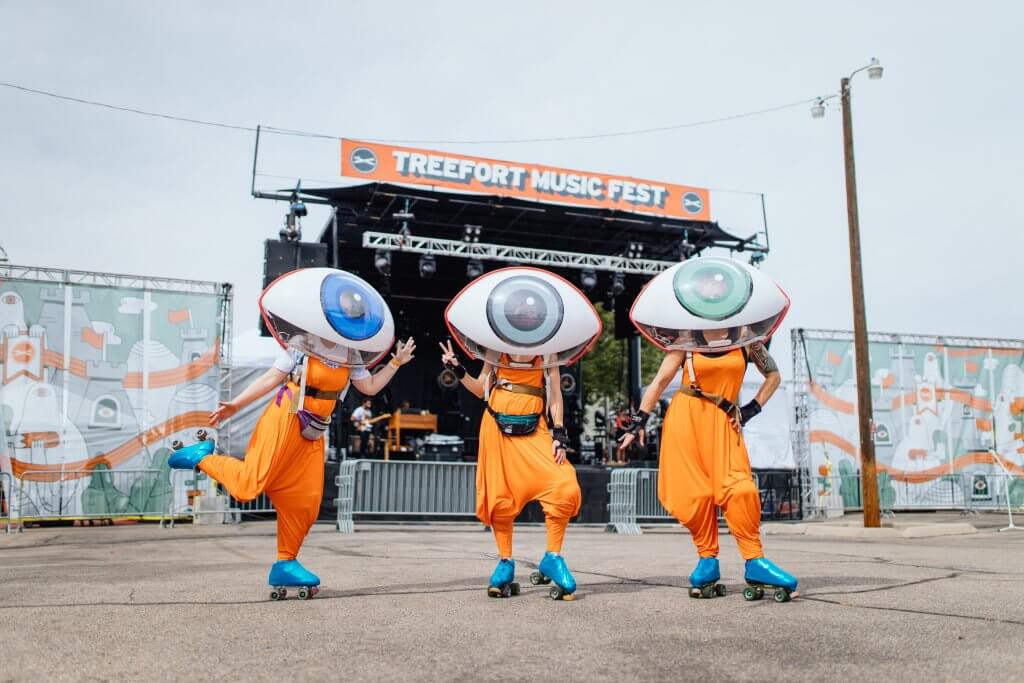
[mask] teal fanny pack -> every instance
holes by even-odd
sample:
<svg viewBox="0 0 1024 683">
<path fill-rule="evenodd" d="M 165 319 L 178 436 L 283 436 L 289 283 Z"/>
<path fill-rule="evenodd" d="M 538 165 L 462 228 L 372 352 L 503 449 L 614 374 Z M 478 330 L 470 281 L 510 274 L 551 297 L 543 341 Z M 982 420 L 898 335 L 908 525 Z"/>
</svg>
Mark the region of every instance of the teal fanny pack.
<svg viewBox="0 0 1024 683">
<path fill-rule="evenodd" d="M 527 435 L 532 433 L 536 430 L 541 418 L 541 413 L 522 415 L 512 415 L 496 412 L 488 404 L 486 407 L 488 412 L 494 419 L 500 431 L 505 434 L 514 436 L 519 435 Z"/>
</svg>

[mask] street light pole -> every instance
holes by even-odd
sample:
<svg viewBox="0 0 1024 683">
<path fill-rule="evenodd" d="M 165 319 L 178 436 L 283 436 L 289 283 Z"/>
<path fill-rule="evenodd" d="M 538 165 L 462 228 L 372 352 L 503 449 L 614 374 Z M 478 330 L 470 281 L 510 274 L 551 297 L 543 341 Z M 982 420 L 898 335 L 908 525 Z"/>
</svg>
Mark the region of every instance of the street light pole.
<svg viewBox="0 0 1024 683">
<path fill-rule="evenodd" d="M 882 78 L 883 68 L 877 59 L 872 59 L 869 64 L 854 71 L 848 77 L 842 78 L 839 96 L 842 111 L 844 159 L 849 237 L 850 265 L 854 326 L 854 343 L 858 405 L 858 419 L 861 463 L 861 480 L 864 527 L 880 527 L 880 509 L 873 432 L 873 415 L 871 391 L 868 334 L 865 309 L 853 143 L 850 79 L 857 73 L 866 70 L 870 79 L 874 80 Z M 813 118 L 822 118 L 825 114 L 825 102 L 837 96 L 833 95 L 823 98 L 818 98 L 810 109 Z"/>
<path fill-rule="evenodd" d="M 845 171 L 854 331 L 854 343 L 858 405 L 858 417 L 861 463 L 861 480 L 864 527 L 880 527 L 880 511 L 873 432 L 873 417 L 870 375 L 869 352 L 863 281 L 853 143 L 852 116 L 850 101 L 850 78 L 846 77 L 841 80 L 840 98 L 842 111 Z"/>
</svg>

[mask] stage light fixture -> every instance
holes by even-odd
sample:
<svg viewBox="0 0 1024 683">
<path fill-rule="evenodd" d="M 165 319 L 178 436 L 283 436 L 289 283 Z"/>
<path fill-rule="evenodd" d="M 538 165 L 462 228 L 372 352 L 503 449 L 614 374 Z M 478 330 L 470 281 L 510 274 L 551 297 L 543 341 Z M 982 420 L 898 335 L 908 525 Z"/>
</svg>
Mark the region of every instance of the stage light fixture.
<svg viewBox="0 0 1024 683">
<path fill-rule="evenodd" d="M 289 209 L 292 214 L 299 217 L 305 217 L 308 213 L 307 207 L 305 205 L 302 201 L 296 199 L 291 202 Z"/>
<path fill-rule="evenodd" d="M 464 232 L 463 241 L 466 242 L 478 243 L 480 241 L 480 237 L 482 226 L 466 224 L 464 227 Z"/>
<path fill-rule="evenodd" d="M 436 273 L 437 267 L 436 258 L 432 255 L 427 254 L 420 257 L 419 264 L 419 273 L 422 278 L 430 278 Z"/>
<path fill-rule="evenodd" d="M 484 265 L 479 259 L 472 259 L 467 262 L 466 270 L 467 278 L 474 279 L 480 276 L 484 273 Z"/>
<path fill-rule="evenodd" d="M 598 278 L 597 277 L 597 273 L 592 269 L 585 269 L 581 272 L 580 279 L 581 286 L 584 291 L 591 291 L 596 287 Z"/>
<path fill-rule="evenodd" d="M 627 254 L 627 258 L 632 259 L 642 258 L 644 249 L 644 244 L 636 242 L 630 242 L 628 247 Z"/>
<path fill-rule="evenodd" d="M 391 267 L 391 256 L 390 252 L 382 250 L 376 250 L 374 256 L 374 265 L 378 272 L 386 276 L 390 275 Z"/>
<path fill-rule="evenodd" d="M 750 265 L 757 267 L 761 263 L 765 261 L 766 255 L 763 251 L 755 251 L 751 253 L 749 261 Z"/>
<path fill-rule="evenodd" d="M 623 294 L 625 290 L 624 274 L 618 271 L 613 277 L 611 292 L 613 296 L 617 297 Z"/>
</svg>

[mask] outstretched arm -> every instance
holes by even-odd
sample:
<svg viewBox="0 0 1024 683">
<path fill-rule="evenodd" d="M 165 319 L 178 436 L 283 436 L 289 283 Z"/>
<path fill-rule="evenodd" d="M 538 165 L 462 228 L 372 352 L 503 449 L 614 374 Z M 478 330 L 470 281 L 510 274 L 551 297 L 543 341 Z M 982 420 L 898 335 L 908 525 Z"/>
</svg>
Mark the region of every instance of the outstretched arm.
<svg viewBox="0 0 1024 683">
<path fill-rule="evenodd" d="M 396 349 L 388 363 L 381 369 L 369 377 L 351 381 L 352 383 L 363 395 L 372 396 L 383 390 L 395 375 L 401 366 L 413 360 L 416 347 L 414 339 L 411 337 L 404 342 L 400 341 L 396 344 Z"/>
<path fill-rule="evenodd" d="M 271 367 L 243 390 L 237 397 L 227 402 L 219 402 L 218 408 L 209 415 L 209 425 L 216 427 L 221 422 L 229 418 L 242 408 L 250 404 L 282 384 L 288 374 L 274 367 Z"/>
<path fill-rule="evenodd" d="M 685 352 L 679 351 L 669 351 L 665 356 L 654 379 L 647 389 L 642 398 L 639 411 L 632 417 L 631 429 L 621 437 L 620 450 L 625 450 L 636 437 L 636 431 L 643 428 L 651 412 L 685 360 Z"/>
<path fill-rule="evenodd" d="M 493 366 L 489 363 L 485 363 L 479 375 L 475 378 L 467 372 L 465 366 L 461 365 L 450 340 L 444 343 L 438 343 L 442 353 L 442 363 L 457 375 L 461 384 L 476 397 L 483 399 L 484 395 L 485 380 L 493 371 Z"/>
</svg>

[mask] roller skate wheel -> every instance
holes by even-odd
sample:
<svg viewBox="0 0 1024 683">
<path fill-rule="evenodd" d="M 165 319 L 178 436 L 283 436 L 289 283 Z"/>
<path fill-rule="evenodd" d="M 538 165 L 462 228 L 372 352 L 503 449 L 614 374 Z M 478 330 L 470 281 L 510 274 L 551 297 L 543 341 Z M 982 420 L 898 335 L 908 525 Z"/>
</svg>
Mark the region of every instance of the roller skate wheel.
<svg viewBox="0 0 1024 683">
<path fill-rule="evenodd" d="M 512 596 L 516 596 L 520 594 L 521 588 L 519 582 L 514 582 L 509 584 Z"/>
<path fill-rule="evenodd" d="M 715 595 L 719 597 L 725 597 L 727 593 L 726 585 L 720 584 L 716 584 L 714 587 Z"/>
<path fill-rule="evenodd" d="M 501 589 L 497 587 L 493 586 L 489 586 L 487 590 L 488 596 L 492 598 L 501 598 Z"/>
<path fill-rule="evenodd" d="M 754 601 L 760 599 L 760 597 L 754 587 L 746 587 L 743 592 L 743 596 L 745 600 L 750 601 Z"/>
<path fill-rule="evenodd" d="M 310 587 L 310 597 L 317 595 L 320 591 L 318 587 Z"/>
<path fill-rule="evenodd" d="M 561 587 L 557 586 L 552 586 L 549 591 L 549 596 L 554 600 L 563 600 L 566 594 Z"/>
<path fill-rule="evenodd" d="M 298 598 L 301 600 L 307 600 L 312 596 L 308 588 L 304 587 L 300 587 L 298 591 Z"/>
<path fill-rule="evenodd" d="M 208 434 L 207 430 L 203 429 L 199 429 L 196 434 L 197 441 L 206 441 Z"/>
<path fill-rule="evenodd" d="M 777 588 L 774 593 L 774 598 L 775 602 L 780 603 L 784 603 L 790 601 L 790 592 L 783 588 Z"/>
<path fill-rule="evenodd" d="M 688 592 L 689 598 L 701 598 L 701 592 L 699 588 L 695 587 L 691 587 Z"/>
<path fill-rule="evenodd" d="M 701 587 L 700 592 L 701 597 L 705 599 L 709 599 L 715 597 L 716 593 L 714 585 L 709 585 Z"/>
<path fill-rule="evenodd" d="M 541 585 L 543 582 L 543 576 L 538 572 L 532 572 L 530 575 L 530 581 L 532 585 Z"/>
<path fill-rule="evenodd" d="M 502 598 L 509 598 L 512 594 L 511 585 L 507 584 L 501 587 L 500 594 Z"/>
<path fill-rule="evenodd" d="M 172 442 L 171 446 L 172 450 L 176 451 L 181 450 L 184 446 L 183 442 L 177 439 Z"/>
<path fill-rule="evenodd" d="M 274 601 L 285 600 L 287 593 L 286 589 L 282 588 L 273 588 L 270 593 L 270 599 Z"/>
<path fill-rule="evenodd" d="M 755 587 L 756 599 L 760 600 L 764 597 L 765 593 L 764 588 L 760 586 L 756 586 L 758 587 Z"/>
</svg>

